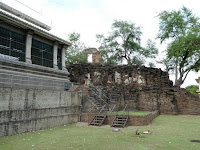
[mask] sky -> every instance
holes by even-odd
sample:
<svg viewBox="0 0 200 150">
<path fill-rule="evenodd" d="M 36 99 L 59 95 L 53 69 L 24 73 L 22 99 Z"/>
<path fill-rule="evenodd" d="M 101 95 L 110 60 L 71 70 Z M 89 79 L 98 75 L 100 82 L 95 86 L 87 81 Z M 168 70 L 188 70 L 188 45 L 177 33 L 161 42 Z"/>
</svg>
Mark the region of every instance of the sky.
<svg viewBox="0 0 200 150">
<path fill-rule="evenodd" d="M 14 8 L 19 9 L 19 7 L 14 3 L 20 2 L 26 5 L 32 9 L 25 12 L 29 15 L 35 14 L 39 16 L 43 15 L 42 16 L 44 23 L 50 24 L 52 28 L 51 33 L 66 40 L 68 40 L 67 38 L 70 33 L 75 32 L 80 33 L 81 37 L 81 41 L 85 43 L 86 47 L 94 47 L 98 48 L 99 44 L 96 41 L 96 34 L 102 34 L 106 35 L 111 30 L 111 26 L 114 20 L 124 20 L 132 22 L 137 26 L 141 26 L 142 36 L 142 44 L 144 47 L 148 38 L 156 41 L 156 45 L 159 50 L 159 54 L 156 60 L 160 60 L 164 55 L 164 50 L 166 50 L 166 44 L 161 45 L 159 40 L 155 40 L 158 30 L 159 21 L 157 17 L 158 13 L 164 10 L 177 10 L 184 6 L 192 10 L 195 15 L 200 16 L 200 10 L 199 8 L 200 4 L 200 0 L 0 0 L 0 1 L 10 3 Z M 191 72 L 188 76 L 185 82 L 182 86 L 183 87 L 190 85 L 197 84 L 195 80 L 198 76 L 197 73 Z M 170 79 L 173 80 L 174 78 L 173 74 L 170 74 Z M 157 65 L 156 67 L 161 67 L 163 66 Z"/>
</svg>

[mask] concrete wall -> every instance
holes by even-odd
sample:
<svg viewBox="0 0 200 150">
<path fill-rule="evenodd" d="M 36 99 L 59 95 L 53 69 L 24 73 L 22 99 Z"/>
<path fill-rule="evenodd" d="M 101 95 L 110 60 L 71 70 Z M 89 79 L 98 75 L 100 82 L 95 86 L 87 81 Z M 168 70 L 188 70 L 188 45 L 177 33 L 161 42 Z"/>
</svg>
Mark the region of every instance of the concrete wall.
<svg viewBox="0 0 200 150">
<path fill-rule="evenodd" d="M 80 108 L 80 96 L 81 96 L 79 92 L 75 92 L 47 90 L 28 89 L 6 88 L 0 88 L 0 137 L 32 131 L 53 127 L 57 126 L 76 122 L 79 120 Z"/>
</svg>

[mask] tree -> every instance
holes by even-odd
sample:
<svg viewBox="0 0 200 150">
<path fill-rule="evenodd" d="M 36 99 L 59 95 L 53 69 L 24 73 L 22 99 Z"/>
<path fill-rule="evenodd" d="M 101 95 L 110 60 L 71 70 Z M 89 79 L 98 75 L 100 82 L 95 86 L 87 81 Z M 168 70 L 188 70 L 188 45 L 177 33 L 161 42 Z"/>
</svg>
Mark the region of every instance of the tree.
<svg viewBox="0 0 200 150">
<path fill-rule="evenodd" d="M 173 65 L 171 61 L 170 61 L 166 58 L 163 59 L 159 61 L 156 61 L 157 63 L 165 65 L 164 66 L 164 72 L 165 70 L 168 74 L 172 69 L 173 71 L 173 66 L 172 68 Z"/>
<path fill-rule="evenodd" d="M 66 64 L 70 64 L 83 63 L 87 63 L 87 54 L 85 52 L 81 52 L 85 49 L 85 47 L 84 43 L 80 42 L 80 34 L 78 33 L 72 32 L 74 33 L 70 33 L 68 37 L 71 42 L 72 42 L 72 46 L 70 46 L 66 52 Z"/>
<path fill-rule="evenodd" d="M 197 92 L 199 88 L 198 85 L 189 85 L 191 86 L 187 86 L 186 88 L 189 92 L 194 94 L 197 95 L 199 94 Z"/>
<path fill-rule="evenodd" d="M 167 55 L 166 59 L 168 63 L 168 67 L 174 71 L 175 71 L 175 85 L 177 86 L 181 86 L 184 82 L 187 76 L 190 71 L 196 71 L 200 65 L 200 27 L 199 18 L 194 15 L 193 15 L 192 11 L 185 7 L 184 7 L 177 11 L 173 10 L 174 11 L 164 11 L 160 13 L 158 15 L 160 23 L 159 24 L 159 29 L 158 38 L 160 39 L 161 43 L 165 41 L 169 41 L 168 46 L 166 51 Z"/>
<path fill-rule="evenodd" d="M 125 61 L 129 64 L 135 64 L 140 65 L 144 63 L 145 61 L 144 57 L 154 58 L 158 51 L 155 46 L 155 43 L 150 40 L 147 41 L 147 48 L 143 48 L 141 45 L 141 38 L 142 32 L 140 31 L 140 27 L 136 27 L 134 23 L 128 22 L 127 21 L 115 20 L 112 25 L 112 29 L 109 35 L 110 36 L 105 37 L 104 35 L 99 34 L 95 37 L 97 37 L 97 41 L 101 44 L 99 48 L 99 50 L 101 54 L 104 61 L 105 62 L 109 64 L 117 64 L 122 63 Z"/>
</svg>

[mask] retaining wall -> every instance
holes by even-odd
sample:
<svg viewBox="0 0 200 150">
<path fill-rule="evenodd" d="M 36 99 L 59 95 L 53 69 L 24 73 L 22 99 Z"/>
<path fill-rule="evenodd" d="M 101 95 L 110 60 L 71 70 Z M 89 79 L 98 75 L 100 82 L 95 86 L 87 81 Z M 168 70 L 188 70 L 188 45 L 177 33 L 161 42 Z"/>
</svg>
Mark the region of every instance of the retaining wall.
<svg viewBox="0 0 200 150">
<path fill-rule="evenodd" d="M 127 124 L 130 126 L 141 126 L 148 125 L 153 119 L 159 115 L 159 112 L 158 111 L 154 111 L 144 115 L 125 115 L 123 116 L 128 116 L 128 120 Z M 90 123 L 94 117 L 96 115 L 93 113 L 89 113 L 91 114 L 86 113 L 82 113 L 84 114 L 81 114 L 81 120 L 82 122 L 86 122 Z M 111 125 L 112 125 L 112 123 L 116 115 L 107 115 L 107 116 L 103 124 L 106 125 L 106 124 Z"/>
<path fill-rule="evenodd" d="M 79 92 L 74 92 L 54 90 L 46 90 L 28 89 L 6 88 L 0 88 L 0 137 L 32 131 L 41 130 L 39 129 L 49 128 L 61 125 L 77 122 L 79 121 L 80 107 L 80 96 L 81 96 Z"/>
</svg>

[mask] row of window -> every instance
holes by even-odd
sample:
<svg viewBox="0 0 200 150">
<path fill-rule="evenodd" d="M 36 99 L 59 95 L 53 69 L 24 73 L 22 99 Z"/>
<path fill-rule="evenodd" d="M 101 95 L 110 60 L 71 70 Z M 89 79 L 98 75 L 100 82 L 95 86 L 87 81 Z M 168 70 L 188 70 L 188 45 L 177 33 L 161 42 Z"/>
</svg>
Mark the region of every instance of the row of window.
<svg viewBox="0 0 200 150">
<path fill-rule="evenodd" d="M 32 41 L 32 47 L 31 51 L 32 63 L 35 64 L 44 66 L 53 68 L 53 47 L 49 45 L 42 42 L 38 41 L 34 39 Z"/>
<path fill-rule="evenodd" d="M 0 28 L 0 53 L 2 54 L 11 56 L 19 58 L 20 61 L 25 61 L 25 36 L 20 34 L 1 27 Z M 39 41 L 34 39 L 32 39 L 32 43 L 31 54 L 32 63 L 35 64 L 39 65 L 53 68 L 53 47 L 50 45 Z M 62 55 L 60 47 L 59 49 L 58 47 L 57 62 L 59 69 L 63 68 L 62 67 Z"/>
<path fill-rule="evenodd" d="M 0 28 L 0 53 L 2 54 L 11 56 L 19 58 L 20 61 L 25 61 L 25 36 L 22 35 L 9 30 L 5 29 L 1 27 Z"/>
</svg>

